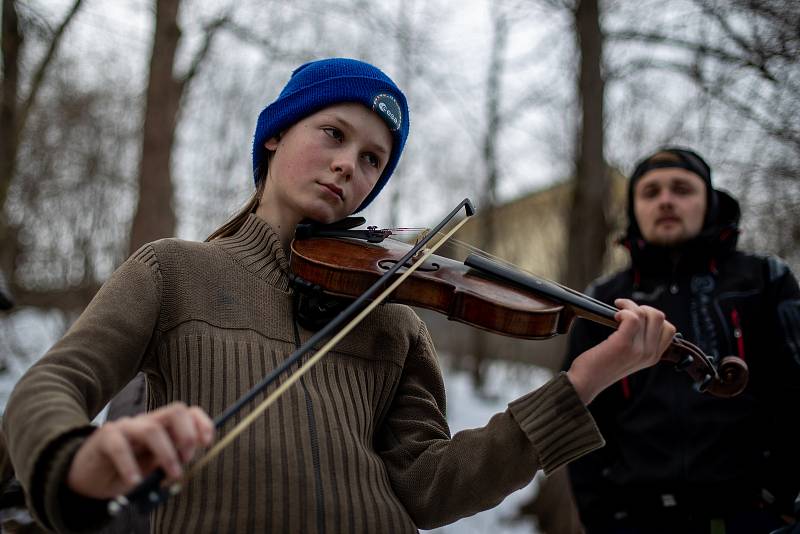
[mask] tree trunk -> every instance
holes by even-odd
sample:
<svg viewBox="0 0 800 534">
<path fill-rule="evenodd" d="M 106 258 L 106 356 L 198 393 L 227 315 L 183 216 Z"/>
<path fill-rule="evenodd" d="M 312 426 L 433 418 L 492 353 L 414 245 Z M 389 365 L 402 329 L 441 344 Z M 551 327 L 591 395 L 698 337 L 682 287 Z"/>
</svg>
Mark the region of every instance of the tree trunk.
<svg viewBox="0 0 800 534">
<path fill-rule="evenodd" d="M 181 97 L 185 85 L 174 77 L 173 66 L 181 33 L 177 20 L 180 0 L 157 0 L 156 20 L 147 91 L 141 156 L 138 179 L 139 197 L 130 233 L 129 253 L 133 253 L 144 244 L 157 239 L 175 235 L 176 219 L 173 204 L 173 187 L 170 167 Z M 140 372 L 109 404 L 108 419 L 115 419 L 122 416 L 134 416 L 146 410 L 146 381 Z M 116 534 L 120 532 L 143 533 L 149 531 L 149 517 L 127 511 L 125 518 L 108 526 L 102 534 Z"/>
<path fill-rule="evenodd" d="M 129 253 L 132 253 L 145 243 L 160 238 L 175 235 L 176 219 L 173 204 L 173 186 L 171 176 L 171 157 L 183 84 L 173 76 L 173 66 L 181 33 L 177 19 L 180 0 L 158 0 L 156 10 L 156 20 L 147 91 L 141 156 L 138 179 L 139 189 L 139 198 L 130 234 Z"/>
<path fill-rule="evenodd" d="M 604 135 L 604 81 L 602 75 L 602 37 L 598 0 L 579 0 L 574 16 L 580 59 L 578 89 L 582 110 L 582 118 L 579 130 L 575 183 L 572 206 L 568 216 L 568 243 L 565 285 L 581 290 L 600 274 L 606 249 L 609 227 L 606 214 L 609 192 L 609 181 L 603 153 Z M 577 534 L 583 532 L 566 470 L 561 469 L 542 481 L 539 492 L 531 507 L 538 518 L 539 526 L 548 534 Z"/>
<path fill-rule="evenodd" d="M 2 11 L 2 65 L 3 69 L 2 92 L 0 103 L 0 207 L 5 203 L 7 192 L 13 172 L 17 144 L 16 127 L 17 123 L 16 115 L 18 96 L 19 55 L 23 37 L 19 30 L 18 19 L 14 0 L 3 0 Z"/>
<path fill-rule="evenodd" d="M 580 0 L 575 13 L 575 28 L 581 57 L 578 87 L 582 110 L 577 156 L 575 185 L 572 207 L 569 216 L 567 265 L 564 282 L 567 286 L 581 290 L 600 274 L 606 249 L 609 228 L 606 213 L 609 196 L 609 179 L 604 157 L 604 81 L 602 75 L 602 51 L 603 39 L 599 19 L 598 0 Z"/>
<path fill-rule="evenodd" d="M 3 210 L 14 171 L 18 143 L 17 130 L 17 117 L 19 58 L 23 37 L 19 30 L 15 2 L 11 0 L 3 0 L 2 13 L 2 65 L 3 69 L 2 92 L 0 103 L 0 270 L 12 278 L 16 246 L 13 230 L 9 227 Z"/>
<path fill-rule="evenodd" d="M 395 80 L 399 87 L 404 87 L 406 99 L 411 100 L 411 82 L 413 74 L 413 64 L 414 58 L 412 49 L 414 38 L 414 28 L 411 15 L 415 8 L 415 0 L 401 0 L 397 13 L 398 18 L 396 39 L 397 45 L 397 55 L 398 75 Z M 400 216 L 403 186 L 406 174 L 402 169 L 395 171 L 390 195 L 389 210 L 390 227 L 398 227 L 403 225 Z"/>
<path fill-rule="evenodd" d="M 493 252 L 496 234 L 496 218 L 494 212 L 497 202 L 497 193 L 499 186 L 499 174 L 497 160 L 497 141 L 501 127 L 501 117 L 500 106 L 502 89 L 501 82 L 505 66 L 505 55 L 508 41 L 509 23 L 507 15 L 502 6 L 491 3 L 492 25 L 492 42 L 486 82 L 486 125 L 482 146 L 482 153 L 486 174 L 484 190 L 481 192 L 479 206 L 481 222 L 476 246 L 482 250 Z M 484 379 L 483 369 L 488 350 L 487 335 L 481 329 L 473 329 L 473 351 L 472 372 L 473 382 L 476 388 L 482 387 Z"/>
<path fill-rule="evenodd" d="M 17 289 L 15 267 L 15 261 L 20 251 L 17 228 L 9 225 L 4 211 L 9 189 L 15 174 L 20 140 L 29 115 L 46 74 L 63 40 L 63 35 L 80 9 L 82 0 L 75 0 L 62 21 L 55 29 L 48 43 L 44 56 L 32 74 L 27 95 L 20 97 L 19 63 L 24 37 L 20 30 L 15 0 L 3 0 L 2 13 L 2 55 L 3 77 L 0 99 L 0 271 L 7 275 L 8 286 L 15 289 L 19 304 L 27 305 L 25 295 Z M 44 301 L 53 302 L 45 295 L 36 295 Z M 82 303 L 81 308 L 88 303 L 88 299 Z"/>
</svg>

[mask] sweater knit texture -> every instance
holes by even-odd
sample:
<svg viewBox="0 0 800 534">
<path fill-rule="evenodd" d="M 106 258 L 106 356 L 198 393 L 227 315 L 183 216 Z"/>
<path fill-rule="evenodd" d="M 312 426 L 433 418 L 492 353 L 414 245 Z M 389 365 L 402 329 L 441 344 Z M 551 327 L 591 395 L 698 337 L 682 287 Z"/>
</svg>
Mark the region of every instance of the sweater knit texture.
<svg viewBox="0 0 800 534">
<path fill-rule="evenodd" d="M 539 468 L 548 473 L 604 443 L 596 425 L 564 374 L 512 403 L 483 427 L 451 435 L 445 417 L 445 395 L 441 373 L 428 331 L 410 307 L 386 303 L 376 309 L 226 449 L 151 517 L 153 532 L 301 532 L 305 533 L 412 532 L 441 525 L 495 506 L 509 493 L 528 484 Z M 214 418 L 296 349 L 288 259 L 275 231 L 253 214 L 234 236 L 205 243 L 166 239 L 143 246 L 114 273 L 70 330 L 18 383 L 10 399 L 3 422 L 14 467 L 39 522 L 60 532 L 85 531 L 106 521 L 104 502 L 73 495 L 63 482 L 75 451 L 94 429 L 90 421 L 140 369 L 147 376 L 148 410 L 176 401 L 200 406 Z M 224 434 L 252 409 L 251 405 L 218 433 Z M 300 328 L 301 343 L 314 333 Z"/>
</svg>

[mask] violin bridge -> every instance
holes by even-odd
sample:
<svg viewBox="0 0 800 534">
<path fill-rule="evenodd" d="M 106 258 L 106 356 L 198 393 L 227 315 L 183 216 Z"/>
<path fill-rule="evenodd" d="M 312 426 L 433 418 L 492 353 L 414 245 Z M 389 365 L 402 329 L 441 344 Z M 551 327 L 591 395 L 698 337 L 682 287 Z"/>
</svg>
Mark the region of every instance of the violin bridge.
<svg viewBox="0 0 800 534">
<path fill-rule="evenodd" d="M 415 240 L 414 246 L 415 246 L 427 236 L 430 231 L 430 229 L 429 228 L 425 228 L 420 231 Z"/>
<path fill-rule="evenodd" d="M 422 257 L 430 250 L 428 247 L 424 247 L 418 251 L 411 259 L 410 262 L 411 264 L 415 263 Z"/>
</svg>

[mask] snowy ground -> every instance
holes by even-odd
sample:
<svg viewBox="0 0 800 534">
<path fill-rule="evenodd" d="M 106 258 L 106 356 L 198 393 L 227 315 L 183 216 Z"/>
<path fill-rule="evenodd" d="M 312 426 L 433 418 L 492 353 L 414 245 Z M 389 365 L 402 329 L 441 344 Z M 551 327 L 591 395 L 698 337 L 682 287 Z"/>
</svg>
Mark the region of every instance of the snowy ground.
<svg viewBox="0 0 800 534">
<path fill-rule="evenodd" d="M 58 313 L 48 313 L 35 310 L 22 310 L 12 314 L 2 323 L 0 331 L 0 359 L 6 369 L 0 376 L 0 407 L 4 408 L 7 400 L 16 382 L 33 362 L 20 358 L 21 354 L 43 354 L 56 340 L 56 335 L 63 327 L 63 317 Z"/>
<path fill-rule="evenodd" d="M 487 365 L 485 384 L 481 393 L 476 392 L 468 373 L 454 369 L 444 357 L 443 365 L 447 395 L 448 420 L 453 433 L 463 429 L 483 426 L 496 413 L 505 409 L 508 402 L 540 386 L 552 376 L 549 371 L 527 365 L 498 361 Z M 440 534 L 535 534 L 539 532 L 530 521 L 520 523 L 513 520 L 519 506 L 535 494 L 538 484 L 539 473 L 532 483 L 507 497 L 501 504 L 494 508 L 456 522 L 447 526 L 422 532 Z"/>
</svg>

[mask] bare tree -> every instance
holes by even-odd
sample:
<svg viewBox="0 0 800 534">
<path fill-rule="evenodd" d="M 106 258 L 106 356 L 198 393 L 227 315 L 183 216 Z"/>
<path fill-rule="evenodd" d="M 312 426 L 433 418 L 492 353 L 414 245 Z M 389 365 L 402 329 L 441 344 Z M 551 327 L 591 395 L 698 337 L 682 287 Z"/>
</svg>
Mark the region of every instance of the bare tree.
<svg viewBox="0 0 800 534">
<path fill-rule="evenodd" d="M 609 179 L 604 156 L 604 112 L 605 84 L 602 73 L 603 36 L 600 26 L 600 8 L 597 0 L 579 0 L 574 12 L 575 30 L 580 58 L 578 81 L 578 93 L 581 104 L 581 121 L 579 127 L 575 182 L 572 207 L 569 213 L 568 248 L 564 281 L 566 285 L 576 288 L 586 287 L 590 281 L 599 275 L 605 254 L 609 225 L 606 217 L 607 205 L 609 198 Z"/>
<path fill-rule="evenodd" d="M 404 87 L 407 100 L 411 100 L 410 84 L 413 70 L 415 37 L 412 17 L 414 12 L 415 0 L 401 0 L 397 15 L 398 19 L 397 26 L 397 64 L 400 65 L 399 74 L 395 81 L 400 87 Z M 402 188 L 397 186 L 392 189 L 389 206 L 390 218 L 390 226 L 395 227 L 400 226 L 400 207 L 402 199 Z M 402 177 L 402 168 L 397 176 Z M 395 177 L 395 183 L 401 181 Z"/>
<path fill-rule="evenodd" d="M 502 124 L 501 115 L 502 88 L 501 83 L 505 68 L 510 23 L 506 5 L 494 1 L 490 4 L 491 22 L 491 42 L 487 69 L 485 103 L 485 127 L 482 137 L 482 161 L 485 168 L 485 177 L 478 202 L 482 215 L 482 221 L 476 245 L 479 249 L 490 251 L 494 244 L 497 224 L 494 209 L 497 203 L 499 176 L 497 156 L 497 144 Z M 474 386 L 478 389 L 482 388 L 484 377 L 483 368 L 489 352 L 487 334 L 475 328 L 472 332 L 472 355 L 471 368 Z"/>
<path fill-rule="evenodd" d="M 789 0 L 693 0 L 686 6 L 695 8 L 682 17 L 696 20 L 696 24 L 654 24 L 649 20 L 644 28 L 637 9 L 608 33 L 611 46 L 617 51 L 626 50 L 625 60 L 611 66 L 615 82 L 630 94 L 656 79 L 678 81 L 689 88 L 681 109 L 671 109 L 671 120 L 662 124 L 658 136 L 666 142 L 687 140 L 714 160 L 716 174 L 731 177 L 727 186 L 739 194 L 744 214 L 745 231 L 743 242 L 747 247 L 782 254 L 794 265 L 800 267 L 800 256 L 797 245 L 800 225 L 796 218 L 800 151 L 800 4 Z M 647 118 L 652 119 L 654 111 L 666 104 L 656 101 Z"/>
<path fill-rule="evenodd" d="M 19 19 L 15 0 L 3 0 L 2 15 L 2 62 L 3 68 L 2 99 L 0 106 L 0 157 L 0 207 L 4 204 L 9 186 L 13 176 L 20 136 L 25 127 L 29 114 L 39 92 L 46 74 L 62 42 L 63 35 L 79 10 L 83 0 L 75 0 L 62 21 L 52 33 L 44 56 L 34 71 L 27 94 L 19 95 L 19 60 L 24 37 L 19 26 Z"/>
<path fill-rule="evenodd" d="M 173 203 L 173 185 L 170 167 L 181 99 L 200 67 L 209 50 L 217 30 L 224 25 L 227 17 L 223 16 L 207 27 L 203 44 L 197 52 L 187 72 L 177 76 L 174 72 L 175 57 L 181 35 L 177 14 L 182 0 L 157 0 L 155 18 L 156 18 L 152 52 L 150 58 L 149 80 L 146 95 L 142 148 L 138 179 L 139 197 L 130 235 L 129 252 L 133 252 L 145 243 L 159 238 L 175 235 L 176 219 Z"/>
<path fill-rule="evenodd" d="M 575 174 L 572 205 L 567 215 L 567 250 L 563 281 L 567 286 L 582 289 L 601 273 L 610 229 L 606 214 L 609 200 L 609 178 L 604 155 L 605 126 L 604 119 L 605 82 L 603 76 L 603 34 L 600 24 L 600 6 L 598 0 L 578 0 L 574 7 L 566 5 L 572 13 L 579 61 L 576 92 L 580 102 L 580 121 L 577 126 Z M 566 472 L 560 470 L 541 482 L 540 490 L 535 498 L 520 511 L 534 515 L 541 529 L 548 534 L 575 534 L 583 531 Z"/>
<path fill-rule="evenodd" d="M 755 122 L 769 135 L 791 147 L 796 152 L 800 150 L 800 130 L 797 107 L 800 84 L 797 61 L 800 56 L 800 5 L 790 0 L 692 0 L 699 10 L 698 15 L 706 21 L 695 34 L 683 35 L 673 28 L 643 30 L 627 28 L 611 33 L 609 37 L 618 42 L 644 44 L 651 47 L 687 52 L 679 59 L 655 61 L 646 56 L 632 61 L 620 73 L 620 77 L 650 69 L 666 69 L 682 74 L 708 92 L 718 101 L 745 119 Z M 704 32 L 711 32 L 712 40 L 704 38 Z"/>
<path fill-rule="evenodd" d="M 33 69 L 27 91 L 20 95 L 20 64 L 24 35 L 20 27 L 17 3 L 13 0 L 3 0 L 2 15 L 2 64 L 3 68 L 2 97 L 0 104 L 0 269 L 9 275 L 9 284 L 13 289 L 16 285 L 15 259 L 20 249 L 18 229 L 9 223 L 4 211 L 10 187 L 15 174 L 21 137 L 27 125 L 31 112 L 46 76 L 60 47 L 66 30 L 73 21 L 81 6 L 82 0 L 75 0 L 63 19 L 52 32 L 46 45 L 46 52 L 37 66 Z"/>
</svg>

